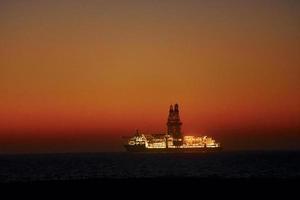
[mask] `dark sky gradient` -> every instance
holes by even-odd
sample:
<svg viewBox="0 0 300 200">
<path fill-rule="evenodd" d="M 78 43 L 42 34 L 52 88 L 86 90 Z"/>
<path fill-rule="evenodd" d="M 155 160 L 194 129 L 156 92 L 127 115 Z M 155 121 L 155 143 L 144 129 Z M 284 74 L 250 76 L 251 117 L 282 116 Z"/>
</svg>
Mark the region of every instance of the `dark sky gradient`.
<svg viewBox="0 0 300 200">
<path fill-rule="evenodd" d="M 165 131 L 168 108 L 171 103 L 179 103 L 184 134 L 211 135 L 223 144 L 226 149 L 291 149 L 300 148 L 300 41 L 300 2 L 296 0 L 221 0 L 217 1 L 211 0 L 158 0 L 154 1 L 138 0 L 85 1 L 81 0 L 40 1 L 5 0 L 0 2 L 0 153 L 29 152 L 107 151 L 123 150 L 119 139 L 123 135 L 128 135 L 138 128 L 145 132 Z"/>
</svg>

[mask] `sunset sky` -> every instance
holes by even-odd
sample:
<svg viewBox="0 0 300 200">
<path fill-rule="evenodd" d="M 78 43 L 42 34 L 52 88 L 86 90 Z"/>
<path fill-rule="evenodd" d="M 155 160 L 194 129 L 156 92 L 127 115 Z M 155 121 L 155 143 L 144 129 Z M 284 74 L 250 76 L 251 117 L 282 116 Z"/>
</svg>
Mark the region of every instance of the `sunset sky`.
<svg viewBox="0 0 300 200">
<path fill-rule="evenodd" d="M 121 136 L 133 133 L 137 128 L 145 132 L 156 132 L 165 131 L 169 104 L 179 103 L 184 134 L 206 134 L 212 136 L 219 141 L 228 149 L 300 149 L 300 1 L 296 0 L 150 0 L 109 0 L 105 1 L 79 0 L 27 0 L 0 0 L 0 153 L 33 152 L 104 151 L 122 150 Z"/>
</svg>

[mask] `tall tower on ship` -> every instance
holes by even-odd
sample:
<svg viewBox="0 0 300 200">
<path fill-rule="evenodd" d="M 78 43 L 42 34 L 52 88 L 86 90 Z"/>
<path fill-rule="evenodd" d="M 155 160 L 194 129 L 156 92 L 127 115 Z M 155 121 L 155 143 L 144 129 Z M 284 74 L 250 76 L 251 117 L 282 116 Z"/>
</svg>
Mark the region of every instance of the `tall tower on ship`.
<svg viewBox="0 0 300 200">
<path fill-rule="evenodd" d="M 173 105 L 170 106 L 168 119 L 167 126 L 167 133 L 173 137 L 173 142 L 174 146 L 181 146 L 183 143 L 183 137 L 181 131 L 181 127 L 182 123 L 180 120 L 179 113 L 178 104 L 175 104 L 173 108 Z"/>
</svg>

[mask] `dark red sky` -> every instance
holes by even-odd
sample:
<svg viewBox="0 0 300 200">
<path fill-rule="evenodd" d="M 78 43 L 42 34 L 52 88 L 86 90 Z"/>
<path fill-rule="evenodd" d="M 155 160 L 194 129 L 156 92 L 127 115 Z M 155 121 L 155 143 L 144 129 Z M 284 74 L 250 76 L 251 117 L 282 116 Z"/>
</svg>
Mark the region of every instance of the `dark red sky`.
<svg viewBox="0 0 300 200">
<path fill-rule="evenodd" d="M 204 1 L 191 0 L 183 1 L 176 0 L 150 1 L 142 0 L 82 1 L 36 1 L 7 0 L 0 3 L 0 153 L 31 152 L 102 151 L 122 150 L 120 135 L 128 135 L 138 128 L 146 132 L 164 131 L 169 104 L 179 102 L 184 133 L 198 135 L 205 134 L 213 136 L 228 149 L 292 149 L 299 148 L 300 136 L 300 37 L 300 1 L 259 0 L 249 1 L 244 0 Z"/>
</svg>

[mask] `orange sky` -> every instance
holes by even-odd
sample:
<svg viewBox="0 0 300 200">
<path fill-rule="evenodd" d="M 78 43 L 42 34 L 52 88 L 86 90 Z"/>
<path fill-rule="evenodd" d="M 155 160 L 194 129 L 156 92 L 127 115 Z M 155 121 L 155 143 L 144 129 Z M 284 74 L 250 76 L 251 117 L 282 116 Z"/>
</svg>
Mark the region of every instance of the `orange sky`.
<svg viewBox="0 0 300 200">
<path fill-rule="evenodd" d="M 147 131 L 157 131 L 165 129 L 168 108 L 171 103 L 179 103 L 185 132 L 199 134 L 204 132 L 222 140 L 226 131 L 212 132 L 216 129 L 224 130 L 248 127 L 260 127 L 264 130 L 285 129 L 299 130 L 300 108 L 300 3 L 296 1 L 259 0 L 251 1 L 172 1 L 168 0 L 158 1 L 135 0 L 117 1 L 25 1 L 0 1 L 0 142 L 5 143 L 4 152 L 32 151 L 21 141 L 41 138 L 34 144 L 52 144 L 45 142 L 44 136 L 56 138 L 51 142 L 67 139 L 70 144 L 75 131 L 80 138 L 98 138 L 101 148 L 101 137 L 115 138 L 133 131 L 137 128 Z M 78 150 L 92 150 L 90 140 L 78 146 Z M 35 147 L 34 151 L 48 151 L 44 148 Z M 263 131 L 256 134 L 262 136 L 268 131 Z M 68 151 L 68 147 L 57 150 Z"/>
</svg>

